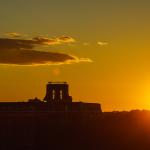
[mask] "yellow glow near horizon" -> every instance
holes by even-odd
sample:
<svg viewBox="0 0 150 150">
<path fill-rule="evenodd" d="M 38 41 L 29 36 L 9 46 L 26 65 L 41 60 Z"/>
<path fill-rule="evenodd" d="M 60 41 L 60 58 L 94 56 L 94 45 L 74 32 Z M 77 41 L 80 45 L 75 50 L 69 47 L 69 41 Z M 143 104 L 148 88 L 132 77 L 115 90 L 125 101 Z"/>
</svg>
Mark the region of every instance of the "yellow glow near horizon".
<svg viewBox="0 0 150 150">
<path fill-rule="evenodd" d="M 76 101 L 95 102 L 101 103 L 103 110 L 119 110 L 142 109 L 150 109 L 150 62 L 150 47 L 149 43 L 150 35 L 150 21 L 149 17 L 150 11 L 150 1 L 138 1 L 136 2 L 127 0 L 125 1 L 108 1 L 86 0 L 86 6 L 84 1 L 70 1 L 60 0 L 44 1 L 36 0 L 38 1 L 30 0 L 30 2 L 13 0 L 13 1 L 0 1 L 0 8 L 1 12 L 0 14 L 1 22 L 0 26 L 1 32 L 0 41 L 0 101 L 24 101 L 30 98 L 36 97 L 43 98 L 45 94 L 45 86 L 48 81 L 69 81 L 71 94 Z M 22 63 L 27 63 L 31 66 L 12 66 L 12 63 L 18 60 Z M 10 39 L 26 39 L 29 41 L 19 41 L 12 44 Z M 54 58 L 52 54 L 48 53 L 56 53 L 60 56 Z M 10 65 L 1 65 L 4 63 L 10 63 Z M 18 48 L 17 50 L 13 47 L 14 45 Z M 40 63 L 46 60 L 45 64 Z M 44 52 L 48 52 L 45 57 Z M 62 57 L 62 53 L 67 55 Z M 19 51 L 21 50 L 28 50 L 26 51 Z"/>
</svg>

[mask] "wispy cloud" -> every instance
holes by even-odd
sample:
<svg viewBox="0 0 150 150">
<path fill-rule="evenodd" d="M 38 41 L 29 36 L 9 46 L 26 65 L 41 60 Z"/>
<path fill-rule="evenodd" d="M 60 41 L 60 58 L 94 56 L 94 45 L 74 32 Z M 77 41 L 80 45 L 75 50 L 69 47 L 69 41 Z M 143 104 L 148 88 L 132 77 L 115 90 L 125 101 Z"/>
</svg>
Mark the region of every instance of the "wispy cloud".
<svg viewBox="0 0 150 150">
<path fill-rule="evenodd" d="M 104 46 L 108 45 L 108 42 L 97 41 L 99 42 L 96 43 L 100 46 Z"/>
<path fill-rule="evenodd" d="M 65 36 L 54 38 L 42 37 L 44 36 L 37 36 L 39 37 L 34 37 L 32 40 L 38 44 L 49 45 L 55 45 L 67 43 L 71 43 L 75 42 L 75 39 L 71 37 L 67 36 Z"/>
<path fill-rule="evenodd" d="M 28 65 L 32 66 L 39 65 L 55 65 L 68 64 L 84 62 L 91 62 L 93 61 L 88 58 L 79 58 L 75 56 L 72 55 L 59 52 L 50 52 L 39 50 L 41 51 L 34 49 L 37 47 L 47 45 L 51 46 L 57 44 L 68 43 L 76 41 L 72 38 L 67 36 L 61 37 L 54 39 L 42 37 L 41 36 L 39 37 L 35 37 L 31 39 L 5 38 L 0 38 L 0 64 L 17 65 Z"/>
<path fill-rule="evenodd" d="M 21 37 L 26 35 L 19 33 L 15 32 L 11 32 L 9 33 L 8 33 L 3 34 L 9 37 L 16 38 Z"/>
<path fill-rule="evenodd" d="M 57 38 L 60 43 L 70 43 L 75 42 L 75 39 L 71 37 L 67 36 L 62 36 L 58 38 Z"/>
</svg>

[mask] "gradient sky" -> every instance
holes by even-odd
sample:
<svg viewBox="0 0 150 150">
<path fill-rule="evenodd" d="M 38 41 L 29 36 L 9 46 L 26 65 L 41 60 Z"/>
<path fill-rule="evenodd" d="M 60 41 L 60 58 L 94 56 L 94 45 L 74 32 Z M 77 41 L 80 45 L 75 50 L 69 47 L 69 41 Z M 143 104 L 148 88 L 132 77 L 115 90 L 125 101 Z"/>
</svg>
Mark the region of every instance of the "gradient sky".
<svg viewBox="0 0 150 150">
<path fill-rule="evenodd" d="M 38 46 L 37 50 L 48 52 L 64 53 L 70 56 L 75 56 L 78 58 L 85 58 L 91 61 L 68 64 L 56 65 L 26 66 L 18 65 L 13 67 L 10 63 L 6 65 L 0 64 L 0 101 L 25 101 L 30 98 L 38 97 L 42 99 L 45 95 L 45 86 L 48 81 L 68 81 L 70 85 L 70 93 L 76 101 L 95 102 L 101 103 L 104 111 L 119 110 L 142 109 L 150 109 L 150 25 L 150 1 L 146 0 L 73 0 L 0 0 L 0 40 L 5 38 L 18 39 L 18 37 L 7 37 L 13 33 L 17 33 L 21 34 L 21 39 L 29 39 L 40 36 L 54 39 L 66 36 L 75 40 L 74 42 L 57 44 L 47 46 Z M 0 60 L 3 51 L 0 47 Z M 6 57 L 10 60 L 11 61 L 12 57 Z"/>
</svg>

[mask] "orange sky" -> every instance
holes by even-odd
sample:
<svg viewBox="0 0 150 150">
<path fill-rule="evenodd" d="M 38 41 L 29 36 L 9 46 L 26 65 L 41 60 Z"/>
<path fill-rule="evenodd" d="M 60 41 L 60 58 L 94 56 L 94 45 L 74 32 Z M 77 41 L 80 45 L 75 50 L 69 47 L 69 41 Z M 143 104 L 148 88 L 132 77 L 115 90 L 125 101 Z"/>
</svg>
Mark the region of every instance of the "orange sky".
<svg viewBox="0 0 150 150">
<path fill-rule="evenodd" d="M 112 1 L 110 0 L 103 0 L 83 1 L 79 0 L 73 1 L 61 0 L 61 2 L 57 0 L 37 0 L 23 1 L 14 0 L 12 1 L 0 1 L 0 14 L 1 22 L 0 27 L 1 31 L 0 42 L 0 101 L 25 101 L 30 98 L 38 97 L 42 99 L 45 95 L 45 86 L 48 81 L 68 81 L 70 85 L 70 93 L 76 101 L 95 102 L 101 103 L 104 111 L 119 110 L 142 109 L 150 109 L 150 71 L 149 67 L 150 61 L 149 41 L 150 37 L 150 21 L 149 17 L 150 11 L 150 2 L 144 0 L 140 0 L 135 2 L 119 0 Z"/>
</svg>

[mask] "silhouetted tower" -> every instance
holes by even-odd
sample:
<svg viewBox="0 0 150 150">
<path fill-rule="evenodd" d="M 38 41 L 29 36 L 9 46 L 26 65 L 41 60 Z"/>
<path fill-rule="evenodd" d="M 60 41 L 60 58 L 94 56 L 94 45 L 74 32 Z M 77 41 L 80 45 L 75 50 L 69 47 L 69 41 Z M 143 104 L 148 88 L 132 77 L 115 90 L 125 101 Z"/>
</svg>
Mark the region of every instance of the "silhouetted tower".
<svg viewBox="0 0 150 150">
<path fill-rule="evenodd" d="M 69 85 L 68 86 L 67 82 L 50 82 L 47 84 L 46 91 L 46 95 L 44 99 L 44 101 L 49 102 L 72 102 L 72 98 L 73 97 L 69 96 L 69 89 L 68 91 Z"/>
</svg>

